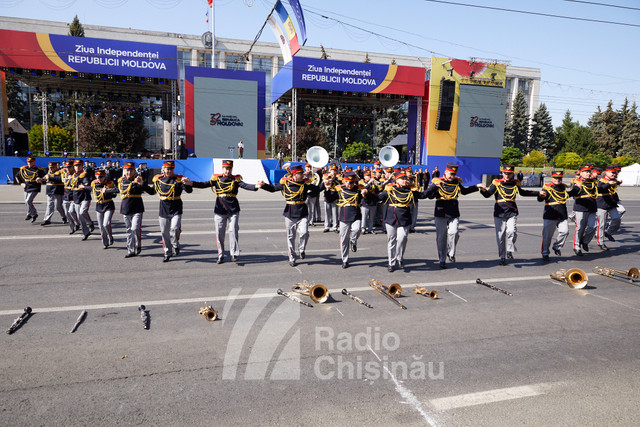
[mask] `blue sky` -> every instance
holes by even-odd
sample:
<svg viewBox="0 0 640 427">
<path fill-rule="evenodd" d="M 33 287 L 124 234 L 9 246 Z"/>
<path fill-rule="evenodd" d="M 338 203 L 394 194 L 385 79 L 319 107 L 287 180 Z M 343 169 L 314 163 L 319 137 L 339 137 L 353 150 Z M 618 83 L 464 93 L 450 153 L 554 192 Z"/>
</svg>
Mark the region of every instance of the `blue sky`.
<svg viewBox="0 0 640 427">
<path fill-rule="evenodd" d="M 540 0 L 535 2 L 515 0 L 464 0 L 445 2 L 426 0 L 401 0 L 389 1 L 367 0 L 301 0 L 306 20 L 309 47 L 322 45 L 327 49 L 336 48 L 424 57 L 441 56 L 465 59 L 475 57 L 512 61 L 512 65 L 540 68 L 542 75 L 540 101 L 546 104 L 553 118 L 554 126 L 559 126 L 567 109 L 583 126 L 600 105 L 603 110 L 611 99 L 615 109 L 619 108 L 625 97 L 640 104 L 640 56 L 636 52 L 640 34 L 640 2 L 636 0 L 594 0 L 590 1 Z M 0 0 L 0 15 L 26 18 L 70 22 L 76 13 L 83 24 L 98 25 L 200 35 L 211 27 L 205 21 L 207 0 Z M 273 5 L 273 0 L 215 0 L 215 34 L 219 37 L 253 40 Z M 580 21 L 542 15 L 566 16 L 624 24 Z M 275 42 L 272 31 L 265 27 L 260 41 Z M 538 15 L 509 12 L 495 9 L 509 9 L 536 13 Z M 450 3 L 485 6 L 481 8 L 457 5 Z"/>
</svg>

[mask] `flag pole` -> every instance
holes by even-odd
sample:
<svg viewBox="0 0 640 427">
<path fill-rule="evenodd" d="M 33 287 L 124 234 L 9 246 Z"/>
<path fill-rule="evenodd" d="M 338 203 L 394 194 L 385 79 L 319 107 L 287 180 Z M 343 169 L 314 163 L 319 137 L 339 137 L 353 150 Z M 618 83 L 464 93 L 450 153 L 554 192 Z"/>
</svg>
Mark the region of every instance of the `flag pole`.
<svg viewBox="0 0 640 427">
<path fill-rule="evenodd" d="M 212 68 L 216 68 L 215 57 L 215 34 L 214 29 L 215 29 L 214 25 L 215 19 L 215 0 L 211 2 L 211 24 L 212 44 L 212 48 L 211 55 L 212 53 L 211 66 Z"/>
</svg>

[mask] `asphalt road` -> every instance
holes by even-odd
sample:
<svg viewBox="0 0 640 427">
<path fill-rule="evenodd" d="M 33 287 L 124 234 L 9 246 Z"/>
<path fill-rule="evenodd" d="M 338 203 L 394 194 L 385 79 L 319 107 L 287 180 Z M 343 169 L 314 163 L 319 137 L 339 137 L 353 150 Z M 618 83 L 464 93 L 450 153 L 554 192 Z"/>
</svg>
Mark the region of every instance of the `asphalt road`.
<svg viewBox="0 0 640 427">
<path fill-rule="evenodd" d="M 475 194 L 461 198 L 462 228 L 456 263 L 446 270 L 438 269 L 432 214 L 434 201 L 421 201 L 418 232 L 409 236 L 404 271 L 386 272 L 386 235 L 362 235 L 348 270 L 341 269 L 337 235 L 312 226 L 306 259 L 293 269 L 287 264 L 282 197 L 278 194 L 241 192 L 240 262 L 217 265 L 212 221 L 213 193 L 200 189 L 185 197 L 181 255 L 163 264 L 157 216 L 158 199 L 145 195 L 142 256 L 127 260 L 121 215 L 114 215 L 115 246 L 104 251 L 96 234 L 83 242 L 55 217 L 53 226 L 39 227 L 44 211 L 44 195 L 38 196 L 39 222 L 26 222 L 20 187 L 0 186 L 0 321 L 7 329 L 26 305 L 34 312 L 15 334 L 0 337 L 0 425 L 369 425 L 566 425 L 571 426 L 640 425 L 640 343 L 640 287 L 591 273 L 596 265 L 625 270 L 639 266 L 640 189 L 621 188 L 621 197 L 626 208 L 622 231 L 606 253 L 593 244 L 584 258 L 574 257 L 568 241 L 561 256 L 544 265 L 540 257 L 542 203 L 521 198 L 516 259 L 502 268 L 498 263 L 492 214 L 493 202 Z M 329 302 L 309 308 L 275 294 L 303 280 L 326 285 L 333 295 Z M 589 285 L 582 291 L 549 279 L 550 273 L 576 266 L 589 273 Z M 386 285 L 400 283 L 405 311 L 367 286 L 373 277 Z M 215 308 L 221 319 L 209 323 L 197 313 L 206 301 Z M 436 301 L 412 293 L 415 284 L 439 291 Z M 344 287 L 375 307 L 368 309 L 339 293 Z M 511 297 L 474 283 L 477 278 L 513 293 Z M 143 329 L 138 304 L 149 309 L 150 329 Z M 83 308 L 89 315 L 74 334 L 69 332 Z"/>
</svg>

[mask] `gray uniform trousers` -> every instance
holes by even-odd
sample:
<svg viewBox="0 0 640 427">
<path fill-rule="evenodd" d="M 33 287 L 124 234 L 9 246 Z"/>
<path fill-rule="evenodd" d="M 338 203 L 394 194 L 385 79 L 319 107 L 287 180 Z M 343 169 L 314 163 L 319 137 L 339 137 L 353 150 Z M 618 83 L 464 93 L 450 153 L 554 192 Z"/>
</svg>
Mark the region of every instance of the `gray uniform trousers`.
<svg viewBox="0 0 640 427">
<path fill-rule="evenodd" d="M 91 232 L 92 221 L 89 215 L 90 200 L 86 200 L 80 203 L 74 203 L 74 208 L 82 229 L 83 234 L 86 235 Z"/>
<path fill-rule="evenodd" d="M 112 227 L 112 218 L 115 211 L 111 209 L 104 212 L 96 212 L 96 215 L 103 246 L 108 246 L 113 244 Z"/>
<path fill-rule="evenodd" d="M 141 227 L 143 212 L 127 215 L 123 215 L 123 219 L 126 227 L 127 241 L 127 248 L 129 254 L 135 253 L 137 248 L 141 248 Z"/>
<path fill-rule="evenodd" d="M 37 209 L 35 208 L 34 204 L 34 200 L 38 193 L 38 192 L 34 191 L 32 192 L 24 192 L 24 198 L 25 204 L 27 208 L 28 214 L 29 216 L 34 217 L 38 215 Z"/>
<path fill-rule="evenodd" d="M 397 262 L 402 262 L 404 253 L 406 248 L 408 233 L 409 235 L 409 226 L 390 225 L 385 223 L 387 233 L 388 247 L 388 257 L 389 265 L 395 266 Z"/>
<path fill-rule="evenodd" d="M 325 208 L 325 216 L 324 225 L 325 229 L 328 228 L 338 229 L 338 206 L 334 203 L 327 203 L 325 200 L 324 204 Z"/>
<path fill-rule="evenodd" d="M 596 212 L 591 213 L 589 212 L 585 212 L 575 211 L 576 227 L 574 235 L 573 248 L 576 250 L 581 250 L 580 244 L 582 243 L 588 245 L 595 235 L 596 229 L 596 223 L 597 217 Z"/>
<path fill-rule="evenodd" d="M 569 228 L 568 219 L 561 220 L 543 219 L 542 242 L 542 256 L 549 256 L 551 249 L 556 250 L 560 250 L 564 245 L 569 233 Z M 554 243 L 552 244 L 553 235 L 557 229 L 558 233 Z"/>
<path fill-rule="evenodd" d="M 322 221 L 321 214 L 320 202 L 320 198 L 319 196 L 315 198 L 314 216 L 313 219 L 314 222 L 320 222 Z"/>
<path fill-rule="evenodd" d="M 435 217 L 436 239 L 437 251 L 438 249 L 439 262 L 446 262 L 447 255 L 452 258 L 455 257 L 456 247 L 459 237 L 458 230 L 459 232 L 459 218 L 445 217 Z"/>
<path fill-rule="evenodd" d="M 517 216 L 512 216 L 507 219 L 496 217 L 494 217 L 494 222 L 499 255 L 500 258 L 506 258 L 507 252 L 514 253 L 516 250 L 515 244 L 517 239 Z"/>
<path fill-rule="evenodd" d="M 362 217 L 361 226 L 363 230 L 369 232 L 373 232 L 373 227 L 376 210 L 376 206 L 361 205 L 361 213 Z"/>
<path fill-rule="evenodd" d="M 238 243 L 239 227 L 238 218 L 239 220 L 239 213 L 235 213 L 230 215 L 226 215 L 214 214 L 214 221 L 216 233 L 216 242 L 218 254 L 219 257 L 224 255 L 225 247 L 225 235 L 227 227 L 227 221 L 229 225 L 230 256 L 239 256 L 239 247 Z"/>
<path fill-rule="evenodd" d="M 296 261 L 296 252 L 295 248 L 296 234 L 299 234 L 299 252 L 304 252 L 305 250 L 309 235 L 308 228 L 308 218 L 306 217 L 294 220 L 284 217 L 287 234 L 287 241 L 289 261 Z"/>
<path fill-rule="evenodd" d="M 175 214 L 169 218 L 159 217 L 159 223 L 162 239 L 163 247 L 165 255 L 172 256 L 175 249 L 179 247 L 179 240 L 181 229 L 181 214 Z"/>
<path fill-rule="evenodd" d="M 597 244 L 600 245 L 604 244 L 604 234 L 605 232 L 612 235 L 619 231 L 621 223 L 621 217 L 617 208 L 612 208 L 607 210 L 598 208 L 596 213 L 597 219 L 597 229 L 596 236 Z"/>
<path fill-rule="evenodd" d="M 59 212 L 62 217 L 66 217 L 66 213 L 64 211 L 62 207 L 62 203 L 63 195 L 61 194 L 56 194 L 52 195 L 47 195 L 47 206 L 45 214 L 44 221 L 50 221 L 55 211 Z"/>
<path fill-rule="evenodd" d="M 77 217 L 75 211 L 75 205 L 73 201 L 69 200 L 70 201 L 63 201 L 62 203 L 64 212 L 65 212 L 69 225 L 72 231 L 75 231 L 76 227 L 80 225 Z"/>
<path fill-rule="evenodd" d="M 344 222 L 340 221 L 339 230 L 340 240 L 341 258 L 343 263 L 347 263 L 349 259 L 350 243 L 356 245 L 360 232 L 361 224 L 361 220 L 358 220 L 350 222 Z"/>
<path fill-rule="evenodd" d="M 414 204 L 411 209 L 412 221 L 410 229 L 415 231 L 415 229 L 417 222 L 418 212 L 418 208 L 419 204 L 418 199 L 414 199 Z"/>
<path fill-rule="evenodd" d="M 307 206 L 309 214 L 310 222 L 310 223 L 314 223 L 319 215 L 319 214 L 316 210 L 317 203 L 319 196 L 313 197 L 308 196 L 305 202 Z"/>
</svg>

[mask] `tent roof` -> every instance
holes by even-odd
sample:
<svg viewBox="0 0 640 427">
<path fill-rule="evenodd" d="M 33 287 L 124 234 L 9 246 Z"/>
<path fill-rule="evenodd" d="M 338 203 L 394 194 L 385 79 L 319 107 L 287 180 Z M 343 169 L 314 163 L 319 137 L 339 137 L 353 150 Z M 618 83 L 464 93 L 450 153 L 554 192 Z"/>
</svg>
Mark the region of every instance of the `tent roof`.
<svg viewBox="0 0 640 427">
<path fill-rule="evenodd" d="M 8 126 L 16 133 L 20 133 L 24 134 L 28 133 L 27 131 L 16 118 L 9 118 L 8 121 Z"/>
</svg>

